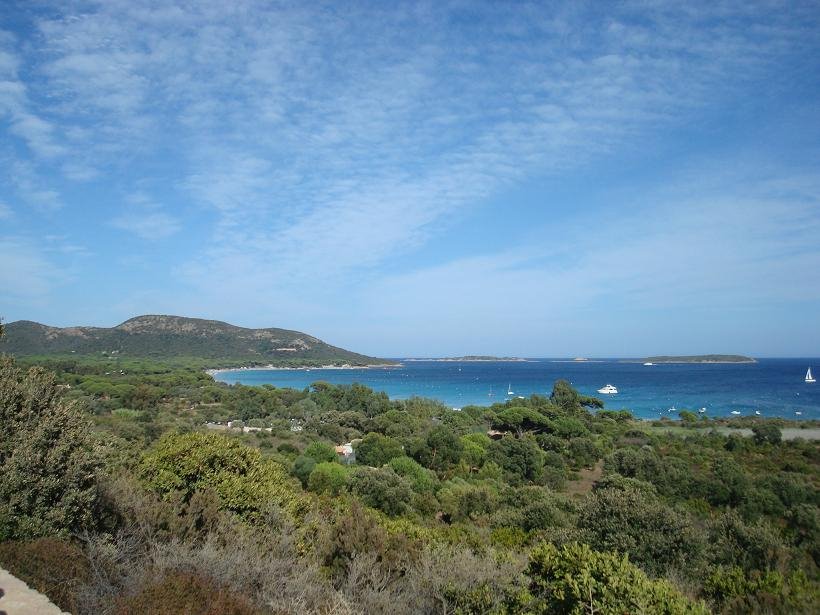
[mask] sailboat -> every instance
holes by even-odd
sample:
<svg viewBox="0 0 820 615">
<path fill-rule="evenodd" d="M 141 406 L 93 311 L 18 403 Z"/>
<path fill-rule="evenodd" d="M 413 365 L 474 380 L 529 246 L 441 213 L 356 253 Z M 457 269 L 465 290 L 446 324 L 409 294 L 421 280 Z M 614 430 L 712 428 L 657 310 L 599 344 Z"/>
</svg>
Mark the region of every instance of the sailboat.
<svg viewBox="0 0 820 615">
<path fill-rule="evenodd" d="M 815 383 L 816 379 L 812 376 L 811 369 L 809 366 L 805 378 L 805 382 L 808 383 Z"/>
<path fill-rule="evenodd" d="M 508 384 L 508 388 L 507 395 L 509 396 L 513 396 L 514 394 L 514 393 L 511 389 L 511 383 Z"/>
</svg>

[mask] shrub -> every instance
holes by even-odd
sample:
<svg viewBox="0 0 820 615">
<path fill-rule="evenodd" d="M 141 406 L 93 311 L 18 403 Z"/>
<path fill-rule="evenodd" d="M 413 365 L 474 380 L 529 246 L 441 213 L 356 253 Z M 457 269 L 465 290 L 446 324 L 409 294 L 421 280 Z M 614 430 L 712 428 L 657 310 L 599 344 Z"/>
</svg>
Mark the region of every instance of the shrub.
<svg viewBox="0 0 820 615">
<path fill-rule="evenodd" d="M 54 375 L 40 368 L 32 368 L 25 372 L 17 367 L 12 359 L 0 357 L 0 539 L 37 537 L 78 531 L 92 525 L 92 513 L 98 499 L 96 476 L 99 461 L 92 443 L 90 425 L 77 405 L 63 401 Z"/>
<path fill-rule="evenodd" d="M 336 462 L 323 462 L 316 465 L 310 475 L 308 481 L 308 488 L 315 493 L 327 493 L 331 495 L 338 495 L 346 489 L 348 480 L 348 469 Z"/>
<path fill-rule="evenodd" d="M 534 481 L 539 478 L 543 464 L 543 454 L 534 439 L 527 437 L 517 439 L 510 436 L 506 436 L 499 440 L 493 441 L 488 450 L 488 460 L 496 463 L 503 468 L 510 482 L 514 484 L 519 484 L 523 481 Z"/>
<path fill-rule="evenodd" d="M 257 615 L 263 612 L 256 608 L 243 596 L 227 588 L 221 586 L 218 581 L 188 572 L 177 571 L 167 573 L 159 579 L 148 582 L 134 594 L 117 599 L 115 609 L 119 615 L 143 615 L 149 613 L 183 613 L 187 615 Z"/>
<path fill-rule="evenodd" d="M 705 536 L 695 528 L 689 518 L 666 505 L 650 494 L 627 488 L 598 490 L 590 494 L 581 508 L 577 524 L 584 533 L 585 541 L 597 550 L 627 553 L 634 562 L 652 574 L 665 574 L 674 569 L 680 570 L 689 569 L 698 564 L 705 548 Z"/>
<path fill-rule="evenodd" d="M 436 488 L 438 484 L 438 480 L 434 473 L 420 465 L 418 462 L 406 456 L 402 456 L 391 459 L 388 465 L 400 476 L 409 481 L 412 489 L 418 493 L 432 493 Z"/>
<path fill-rule="evenodd" d="M 76 599 L 77 588 L 88 580 L 90 573 L 88 563 L 82 550 L 70 542 L 54 538 L 41 538 L 31 541 L 11 541 L 0 544 L 0 565 L 38 591 L 48 596 L 48 598 L 63 609 L 73 612 L 78 610 Z"/>
<path fill-rule="evenodd" d="M 396 440 L 388 436 L 384 436 L 374 432 L 367 434 L 355 448 L 356 458 L 358 463 L 374 467 L 380 467 L 387 463 L 392 459 L 404 455 L 401 444 Z"/>
<path fill-rule="evenodd" d="M 303 454 L 304 456 L 314 459 L 317 463 L 324 462 L 332 462 L 337 461 L 338 457 L 334 447 L 322 442 L 313 442 L 307 446 Z"/>
<path fill-rule="evenodd" d="M 304 504 L 300 491 L 281 466 L 269 460 L 263 459 L 259 451 L 228 437 L 207 433 L 190 433 L 181 435 L 173 434 L 164 437 L 151 451 L 144 455 L 139 468 L 140 476 L 147 487 L 165 498 L 180 498 L 186 503 L 195 491 L 211 490 L 218 495 L 224 509 L 240 514 L 253 521 L 271 502 L 293 513 Z"/>
<path fill-rule="evenodd" d="M 535 549 L 531 555 L 527 574 L 530 580 L 530 591 L 533 598 L 527 612 L 559 614 L 605 613 L 696 614 L 708 614 L 706 606 L 688 601 L 666 580 L 650 580 L 646 574 L 631 564 L 626 556 L 610 553 L 595 552 L 588 545 L 574 543 L 558 548 L 546 542 Z"/>
<path fill-rule="evenodd" d="M 753 436 L 755 443 L 760 444 L 768 443 L 771 444 L 777 444 L 781 442 L 782 436 L 781 430 L 775 425 L 769 423 L 765 423 L 761 425 L 757 425 L 752 428 Z"/>
<path fill-rule="evenodd" d="M 722 612 L 733 613 L 767 613 L 787 615 L 794 613 L 809 613 L 820 597 L 816 589 L 811 587 L 804 572 L 796 571 L 786 576 L 777 571 L 757 572 L 747 575 L 739 566 L 717 567 L 710 572 L 704 584 L 704 593 Z"/>
<path fill-rule="evenodd" d="M 351 492 L 358 496 L 366 505 L 384 512 L 389 515 L 394 516 L 405 513 L 412 498 L 412 491 L 407 481 L 401 478 L 391 468 L 375 468 L 359 467 L 354 470 L 350 479 L 350 486 Z"/>
</svg>

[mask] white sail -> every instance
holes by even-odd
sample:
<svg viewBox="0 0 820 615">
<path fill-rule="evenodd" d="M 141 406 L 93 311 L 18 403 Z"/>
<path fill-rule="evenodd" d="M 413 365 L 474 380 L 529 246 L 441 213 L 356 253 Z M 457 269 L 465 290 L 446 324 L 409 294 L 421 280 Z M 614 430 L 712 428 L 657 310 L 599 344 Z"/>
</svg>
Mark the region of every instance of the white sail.
<svg viewBox="0 0 820 615">
<path fill-rule="evenodd" d="M 813 377 L 811 372 L 811 368 L 809 367 L 806 374 L 805 381 L 805 382 L 810 383 L 816 382 L 815 378 Z"/>
</svg>

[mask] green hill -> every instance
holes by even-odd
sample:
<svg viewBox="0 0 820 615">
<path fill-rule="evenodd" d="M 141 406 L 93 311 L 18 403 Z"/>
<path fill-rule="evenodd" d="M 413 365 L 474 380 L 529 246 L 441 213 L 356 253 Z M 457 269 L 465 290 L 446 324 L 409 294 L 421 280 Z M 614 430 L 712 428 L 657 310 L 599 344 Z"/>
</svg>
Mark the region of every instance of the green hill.
<svg viewBox="0 0 820 615">
<path fill-rule="evenodd" d="M 29 356 L 102 356 L 162 359 L 193 358 L 205 359 L 217 366 L 220 361 L 243 362 L 257 364 L 294 362 L 312 364 L 348 364 L 357 365 L 386 364 L 391 362 L 352 352 L 332 346 L 312 336 L 296 331 L 275 328 L 251 329 L 235 326 L 224 322 L 174 316 L 146 315 L 133 318 L 113 328 L 87 327 L 56 328 L 30 321 L 18 321 L 5 324 L 5 337 L 0 343 L 0 351 L 20 357 Z"/>
</svg>

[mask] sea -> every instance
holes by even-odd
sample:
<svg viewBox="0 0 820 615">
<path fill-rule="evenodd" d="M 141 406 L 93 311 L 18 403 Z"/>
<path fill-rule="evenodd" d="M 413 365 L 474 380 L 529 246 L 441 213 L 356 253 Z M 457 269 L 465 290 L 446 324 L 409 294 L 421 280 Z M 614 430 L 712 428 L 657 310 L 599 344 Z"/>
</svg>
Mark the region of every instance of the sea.
<svg viewBox="0 0 820 615">
<path fill-rule="evenodd" d="M 712 417 L 734 416 L 733 411 L 745 416 L 779 417 L 800 420 L 820 419 L 820 382 L 811 384 L 804 381 L 807 368 L 811 366 L 816 378 L 820 375 L 820 358 L 759 359 L 756 363 L 670 364 L 645 365 L 617 359 L 584 360 L 543 358 L 520 361 L 449 361 L 396 359 L 402 366 L 364 369 L 246 369 L 215 372 L 215 379 L 231 384 L 265 385 L 303 389 L 318 381 L 340 384 L 360 383 L 398 400 L 417 396 L 436 399 L 453 408 L 461 408 L 468 405 L 488 405 L 534 394 L 549 395 L 555 380 L 566 379 L 583 394 L 602 398 L 606 409 L 628 409 L 637 417 L 646 419 L 677 418 L 678 411 L 706 409 L 704 415 Z M 607 384 L 615 385 L 618 394 L 602 395 L 596 391 Z"/>
</svg>

